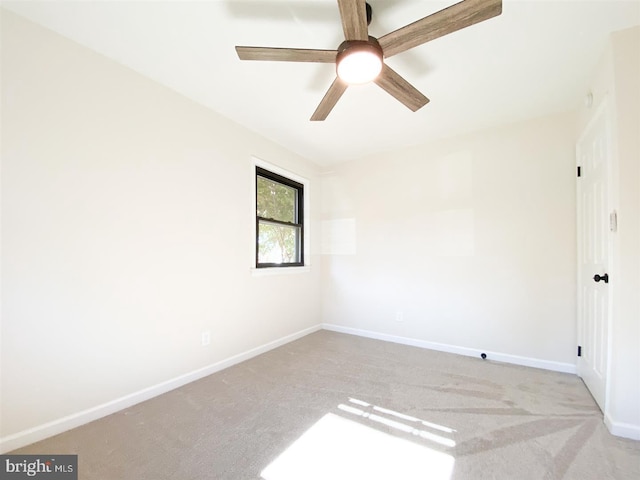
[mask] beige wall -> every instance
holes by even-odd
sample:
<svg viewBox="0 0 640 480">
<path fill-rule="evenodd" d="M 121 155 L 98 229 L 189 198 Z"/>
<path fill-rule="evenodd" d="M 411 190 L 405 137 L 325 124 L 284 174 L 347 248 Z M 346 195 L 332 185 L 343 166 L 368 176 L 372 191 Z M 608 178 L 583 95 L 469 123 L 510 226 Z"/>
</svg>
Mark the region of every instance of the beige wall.
<svg viewBox="0 0 640 480">
<path fill-rule="evenodd" d="M 2 397 L 1 436 L 6 437 L 126 396 L 319 324 L 319 268 L 313 266 L 307 274 L 252 277 L 252 155 L 277 164 L 311 180 L 312 206 L 317 168 L 297 156 L 161 86 L 70 41 L 3 11 L 2 20 Z M 211 330 L 211 347 L 201 347 L 201 331 Z"/>
<path fill-rule="evenodd" d="M 350 242 L 323 231 L 323 249 L 327 255 L 323 280 L 323 322 L 354 329 L 469 349 L 468 353 L 486 351 L 528 359 L 550 362 L 560 369 L 575 370 L 576 330 L 575 316 L 576 278 L 574 114 L 561 114 L 369 158 L 340 166 L 323 178 L 322 213 L 325 229 L 338 229 L 352 236 Z"/>
</svg>

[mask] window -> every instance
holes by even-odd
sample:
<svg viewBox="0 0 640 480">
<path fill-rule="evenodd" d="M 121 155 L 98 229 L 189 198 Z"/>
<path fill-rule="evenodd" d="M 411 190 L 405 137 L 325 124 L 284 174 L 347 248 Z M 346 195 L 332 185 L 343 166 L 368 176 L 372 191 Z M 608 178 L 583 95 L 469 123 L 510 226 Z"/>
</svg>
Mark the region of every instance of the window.
<svg viewBox="0 0 640 480">
<path fill-rule="evenodd" d="M 303 185 L 290 179 L 256 166 L 256 268 L 273 267 L 304 266 L 303 217 Z"/>
</svg>

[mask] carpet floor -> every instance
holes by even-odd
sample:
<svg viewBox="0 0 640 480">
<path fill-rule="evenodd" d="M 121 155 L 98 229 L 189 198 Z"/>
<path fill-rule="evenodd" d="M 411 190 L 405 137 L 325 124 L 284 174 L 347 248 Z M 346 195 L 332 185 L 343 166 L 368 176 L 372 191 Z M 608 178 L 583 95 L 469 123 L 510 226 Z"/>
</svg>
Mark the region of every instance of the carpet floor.
<svg viewBox="0 0 640 480">
<path fill-rule="evenodd" d="M 614 437 L 607 431 L 600 411 L 578 376 L 492 362 L 321 330 L 289 344 L 155 398 L 73 430 L 12 452 L 24 454 L 78 454 L 80 480 L 228 480 L 367 480 L 566 479 L 595 480 L 640 478 L 640 442 Z"/>
</svg>

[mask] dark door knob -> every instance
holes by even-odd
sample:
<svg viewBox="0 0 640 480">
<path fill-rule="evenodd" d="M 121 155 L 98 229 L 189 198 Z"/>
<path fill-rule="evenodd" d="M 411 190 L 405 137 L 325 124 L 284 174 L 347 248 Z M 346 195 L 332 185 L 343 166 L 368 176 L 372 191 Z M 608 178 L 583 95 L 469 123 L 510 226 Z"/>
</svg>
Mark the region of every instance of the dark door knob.
<svg viewBox="0 0 640 480">
<path fill-rule="evenodd" d="M 593 278 L 595 282 L 599 282 L 603 279 L 604 283 L 608 283 L 609 279 L 608 274 L 606 273 L 602 276 L 596 274 Z"/>
</svg>

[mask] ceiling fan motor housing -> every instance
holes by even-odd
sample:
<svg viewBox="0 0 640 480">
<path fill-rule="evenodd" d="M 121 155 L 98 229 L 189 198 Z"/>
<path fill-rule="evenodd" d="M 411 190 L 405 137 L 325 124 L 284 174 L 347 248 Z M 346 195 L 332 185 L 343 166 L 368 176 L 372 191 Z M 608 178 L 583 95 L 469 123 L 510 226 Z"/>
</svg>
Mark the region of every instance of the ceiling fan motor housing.
<svg viewBox="0 0 640 480">
<path fill-rule="evenodd" d="M 366 83 L 377 77 L 381 70 L 383 61 L 383 49 L 374 37 L 369 36 L 368 40 L 346 40 L 340 44 L 336 58 L 336 70 L 339 77 L 350 84 L 355 84 Z"/>
</svg>

